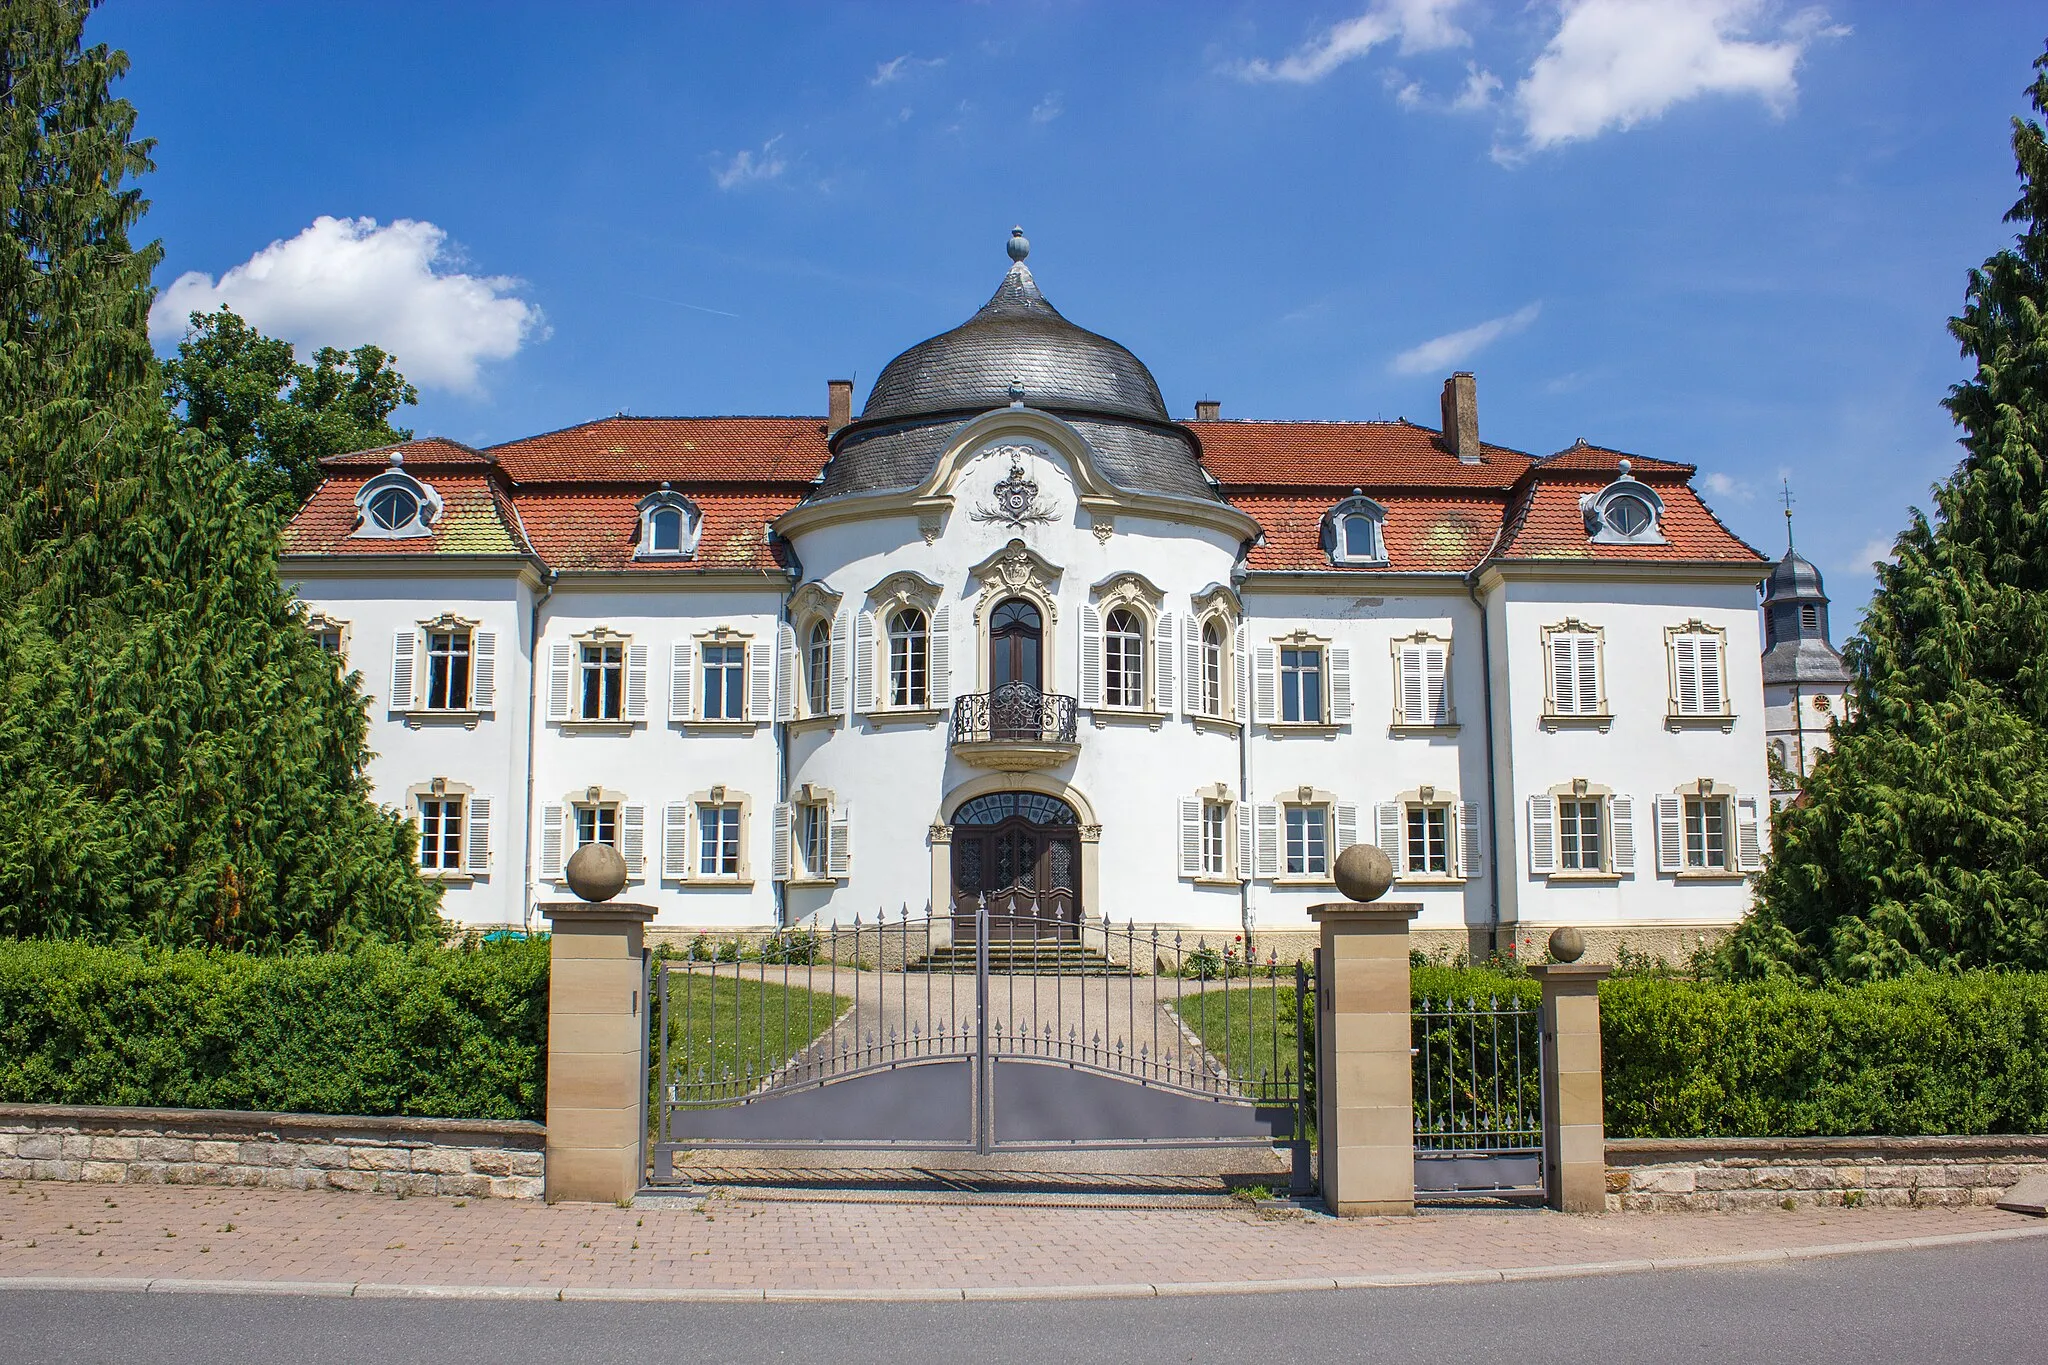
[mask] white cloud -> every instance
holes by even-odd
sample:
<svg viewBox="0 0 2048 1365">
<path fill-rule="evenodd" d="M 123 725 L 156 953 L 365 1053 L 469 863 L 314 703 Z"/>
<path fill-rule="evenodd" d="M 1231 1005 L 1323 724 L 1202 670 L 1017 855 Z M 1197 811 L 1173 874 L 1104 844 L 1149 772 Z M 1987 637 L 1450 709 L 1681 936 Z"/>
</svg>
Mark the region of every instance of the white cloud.
<svg viewBox="0 0 2048 1365">
<path fill-rule="evenodd" d="M 1843 567 L 1854 573 L 1868 573 L 1874 564 L 1892 562 L 1894 555 L 1894 537 L 1871 539 L 1858 551 L 1852 564 Z"/>
<path fill-rule="evenodd" d="M 1757 490 L 1750 484 L 1736 479 L 1722 472 L 1711 472 L 1702 476 L 1700 482 L 1704 489 L 1715 496 L 1745 502 L 1753 500 Z"/>
<path fill-rule="evenodd" d="M 1470 36 L 1452 21 L 1451 15 L 1465 0 L 1378 0 L 1366 13 L 1333 26 L 1276 63 L 1261 58 L 1244 61 L 1233 69 L 1244 80 L 1310 84 L 1321 80 L 1343 65 L 1363 57 L 1375 48 L 1398 38 L 1402 54 L 1439 50 L 1469 44 Z"/>
<path fill-rule="evenodd" d="M 1522 331 L 1535 321 L 1540 312 L 1540 302 L 1533 302 L 1513 313 L 1492 319 L 1463 330 L 1434 338 L 1402 352 L 1388 366 L 1393 373 L 1404 375 L 1432 374 L 1468 360 L 1499 339 Z"/>
<path fill-rule="evenodd" d="M 1840 36 L 1848 30 L 1828 26 L 1825 12 L 1807 8 L 1762 38 L 1752 34 L 1765 14 L 1765 0 L 1563 0 L 1560 26 L 1513 94 L 1527 148 L 1540 149 L 1653 120 L 1677 103 L 1710 94 L 1753 96 L 1780 115 L 1796 97 L 1796 70 L 1808 45 L 1816 38 Z"/>
<path fill-rule="evenodd" d="M 1396 103 L 1405 110 L 1456 113 L 1465 113 L 1485 110 L 1493 105 L 1495 95 L 1504 87 L 1501 79 L 1474 62 L 1467 62 L 1467 79 L 1456 95 L 1447 101 L 1431 96 L 1418 81 L 1405 81 L 1395 72 L 1388 83 L 1395 88 Z"/>
<path fill-rule="evenodd" d="M 728 191 L 753 183 L 769 181 L 779 178 L 787 168 L 786 159 L 774 149 L 783 137 L 779 134 L 765 141 L 758 154 L 748 149 L 741 149 L 724 167 L 713 169 L 713 179 L 721 191 Z"/>
<path fill-rule="evenodd" d="M 1049 93 L 1035 105 L 1030 114 L 1031 121 L 1036 124 L 1046 124 L 1059 118 L 1064 112 L 1063 98 L 1059 91 Z"/>
<path fill-rule="evenodd" d="M 920 70 L 936 69 L 945 65 L 948 58 L 943 57 L 919 59 L 907 53 L 887 61 L 878 63 L 869 82 L 870 87 L 880 87 L 904 78 Z"/>
<path fill-rule="evenodd" d="M 510 277 L 473 275 L 439 268 L 459 263 L 443 229 L 430 222 L 401 219 L 380 227 L 374 219 L 321 216 L 295 238 L 274 242 L 216 279 L 196 270 L 179 276 L 157 299 L 150 314 L 151 337 L 161 343 L 182 337 L 190 313 L 228 306 L 262 332 L 292 340 L 303 352 L 326 345 L 348 348 L 371 342 L 389 351 L 408 378 L 421 385 L 475 393 L 482 363 L 509 358 L 527 341 L 548 335 L 540 309 L 510 294 L 521 282 Z"/>
</svg>

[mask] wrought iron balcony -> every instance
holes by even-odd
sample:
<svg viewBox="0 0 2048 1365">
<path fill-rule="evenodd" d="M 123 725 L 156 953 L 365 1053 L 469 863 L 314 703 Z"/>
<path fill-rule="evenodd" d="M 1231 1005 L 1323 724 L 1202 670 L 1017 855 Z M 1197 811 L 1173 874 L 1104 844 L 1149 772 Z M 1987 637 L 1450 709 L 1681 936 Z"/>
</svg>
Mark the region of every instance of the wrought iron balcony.
<svg viewBox="0 0 2048 1365">
<path fill-rule="evenodd" d="M 952 745 L 963 760 L 978 766 L 1010 771 L 1021 771 L 1054 766 L 1072 757 L 1078 750 L 1075 697 L 1043 692 L 1025 683 L 1010 683 L 987 693 L 960 696 L 953 706 Z"/>
</svg>

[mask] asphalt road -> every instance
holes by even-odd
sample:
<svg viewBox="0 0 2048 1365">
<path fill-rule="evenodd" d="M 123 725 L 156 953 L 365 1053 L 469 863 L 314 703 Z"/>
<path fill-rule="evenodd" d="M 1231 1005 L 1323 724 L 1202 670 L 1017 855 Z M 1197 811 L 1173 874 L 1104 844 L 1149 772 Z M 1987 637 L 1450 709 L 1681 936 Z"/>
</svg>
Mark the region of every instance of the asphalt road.
<svg viewBox="0 0 2048 1365">
<path fill-rule="evenodd" d="M 1491 1285 L 1174 1299 L 977 1304 L 661 1305 L 463 1301 L 410 1301 L 98 1292 L 0 1291 L 0 1342 L 14 1361 L 297 1362 L 314 1365 L 447 1360 L 592 1365 L 670 1361 L 934 1362 L 1053 1361 L 1294 1361 L 1499 1362 L 1504 1365 L 1676 1362 L 1969 1362 L 1974 1365 L 2048 1361 L 2041 1304 L 2048 1277 L 2048 1242 L 2026 1240 L 1908 1253 L 1848 1256 L 1755 1268 L 1622 1275 Z"/>
</svg>

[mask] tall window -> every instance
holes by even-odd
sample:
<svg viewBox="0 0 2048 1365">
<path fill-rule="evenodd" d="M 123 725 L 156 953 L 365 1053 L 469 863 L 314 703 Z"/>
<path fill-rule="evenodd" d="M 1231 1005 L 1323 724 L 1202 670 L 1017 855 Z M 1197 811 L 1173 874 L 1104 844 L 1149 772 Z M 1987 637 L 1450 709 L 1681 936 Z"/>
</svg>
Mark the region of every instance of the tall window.
<svg viewBox="0 0 2048 1365">
<path fill-rule="evenodd" d="M 1728 826 L 1728 803 L 1725 798 L 1689 796 L 1684 798 L 1685 864 L 1689 870 L 1722 871 L 1729 867 L 1727 830 Z"/>
<path fill-rule="evenodd" d="M 1286 874 L 1292 876 L 1325 876 L 1329 870 L 1328 809 L 1320 805 L 1288 805 L 1285 814 L 1286 842 Z"/>
<path fill-rule="evenodd" d="M 460 796 L 420 797 L 419 804 L 419 828 L 420 832 L 419 865 L 424 870 L 458 870 L 461 864 L 464 799 Z"/>
<path fill-rule="evenodd" d="M 702 647 L 703 697 L 703 718 L 707 720 L 744 720 L 746 646 L 742 644 L 715 645 L 707 644 Z"/>
<path fill-rule="evenodd" d="M 619 848 L 618 827 L 618 807 L 611 804 L 578 804 L 574 807 L 577 847 L 595 843 L 605 844 L 615 848 Z"/>
<path fill-rule="evenodd" d="M 1441 642 L 1402 643 L 1399 648 L 1399 709 L 1401 724 L 1418 727 L 1448 725 L 1450 718 L 1447 673 L 1448 648 Z"/>
<path fill-rule="evenodd" d="M 1104 639 L 1105 686 L 1104 697 L 1106 705 L 1116 707 L 1143 708 L 1145 701 L 1144 678 L 1144 650 L 1145 632 L 1142 618 L 1129 608 L 1119 608 L 1110 612 L 1105 622 Z"/>
<path fill-rule="evenodd" d="M 1230 810 L 1229 803 L 1217 800 L 1204 800 L 1201 821 L 1200 865 L 1203 876 L 1222 877 L 1228 874 L 1227 833 Z"/>
<path fill-rule="evenodd" d="M 683 548 L 685 518 L 680 508 L 662 507 L 653 511 L 649 517 L 649 535 L 650 547 L 655 553 L 668 554 L 680 553 Z"/>
<path fill-rule="evenodd" d="M 1370 560 L 1378 557 L 1377 524 L 1374 519 L 1362 513 L 1354 513 L 1345 516 L 1341 521 L 1343 557 L 1350 560 Z"/>
<path fill-rule="evenodd" d="M 581 694 L 581 718 L 588 720 L 617 720 L 622 718 L 625 686 L 625 645 L 618 643 L 585 643 L 580 646 Z"/>
<path fill-rule="evenodd" d="M 1417 805 L 1408 806 L 1406 814 L 1406 853 L 1407 871 L 1412 874 L 1448 874 L 1450 869 L 1448 807 L 1444 805 Z"/>
<path fill-rule="evenodd" d="M 1670 636 L 1673 657 L 1674 707 L 1676 714 L 1718 716 L 1723 713 L 1725 701 L 1720 633 L 1712 631 L 1677 631 Z"/>
<path fill-rule="evenodd" d="M 469 630 L 427 631 L 428 680 L 426 707 L 435 710 L 464 710 L 470 703 L 471 636 Z"/>
<path fill-rule="evenodd" d="M 1225 650 L 1222 623 L 1212 619 L 1204 625 L 1201 640 L 1200 700 L 1202 713 L 1211 716 L 1221 716 L 1224 712 L 1224 666 Z"/>
<path fill-rule="evenodd" d="M 805 656 L 805 692 L 809 715 L 822 716 L 829 712 L 829 679 L 831 660 L 831 630 L 829 621 L 821 620 L 814 624 L 809 633 Z"/>
<path fill-rule="evenodd" d="M 1566 871 L 1601 871 L 1603 866 L 1601 798 L 1561 798 L 1558 803 L 1559 837 L 1559 866 Z"/>
<path fill-rule="evenodd" d="M 740 872 L 740 807 L 735 804 L 702 803 L 698 806 L 699 828 L 699 874 L 705 876 L 738 876 Z"/>
<path fill-rule="evenodd" d="M 1319 648 L 1283 648 L 1280 652 L 1281 719 L 1293 723 L 1320 723 L 1323 719 L 1323 651 Z"/>
<path fill-rule="evenodd" d="M 796 875 L 801 878 L 823 879 L 829 876 L 829 807 L 821 802 L 805 802 L 795 806 L 795 831 Z"/>
<path fill-rule="evenodd" d="M 928 621 L 923 611 L 916 608 L 904 608 L 891 617 L 889 628 L 890 671 L 890 705 L 901 708 L 921 708 L 928 705 L 929 649 Z"/>
<path fill-rule="evenodd" d="M 1548 640 L 1552 706 L 1556 715 L 1599 715 L 1601 710 L 1598 652 L 1599 640 L 1594 633 L 1562 630 L 1551 632 Z"/>
</svg>

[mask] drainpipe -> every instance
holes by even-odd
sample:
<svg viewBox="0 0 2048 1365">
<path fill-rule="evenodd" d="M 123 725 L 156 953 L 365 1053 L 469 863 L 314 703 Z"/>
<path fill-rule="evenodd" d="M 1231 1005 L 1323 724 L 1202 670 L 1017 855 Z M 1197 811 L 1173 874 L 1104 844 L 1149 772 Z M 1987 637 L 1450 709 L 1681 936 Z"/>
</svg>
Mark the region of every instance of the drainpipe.
<svg viewBox="0 0 2048 1365">
<path fill-rule="evenodd" d="M 550 599 L 559 575 L 559 570 L 543 570 L 543 591 L 536 597 L 530 612 L 528 654 L 529 662 L 529 689 L 525 771 L 524 890 L 523 920 L 528 932 L 535 926 L 537 886 L 536 878 L 533 815 L 537 722 L 538 682 L 541 670 L 538 652 L 538 633 L 542 606 Z"/>
<path fill-rule="evenodd" d="M 1501 923 L 1501 901 L 1500 888 L 1504 865 L 1498 833 L 1497 783 L 1490 631 L 1486 609 L 1480 597 L 1476 577 L 1468 580 L 1468 592 L 1478 611 L 1482 655 L 1486 772 L 1486 800 L 1488 845 L 1493 854 L 1489 879 L 1489 910 L 1488 937 L 1490 954 L 1498 955 Z"/>
<path fill-rule="evenodd" d="M 1253 903 L 1252 895 L 1257 855 L 1256 809 L 1253 799 L 1251 746 L 1252 710 L 1249 697 L 1236 696 L 1239 676 L 1250 676 L 1250 662 L 1237 660 L 1233 649 L 1232 674 L 1224 683 L 1231 689 L 1238 718 L 1238 743 L 1240 763 L 1240 810 L 1243 818 L 1251 821 L 1252 867 L 1240 868 L 1240 910 L 1247 965 L 1254 954 Z M 1232 574 L 1233 584 L 1239 591 L 1240 623 L 1244 619 L 1242 585 L 1247 574 L 1244 557 L 1251 546 L 1247 541 Z M 1228 837 L 1237 839 L 1237 831 L 1232 829 Z M 1244 852 L 1241 841 L 1237 852 Z"/>
<path fill-rule="evenodd" d="M 789 725 L 771 717 L 770 734 L 775 737 L 778 765 L 778 807 L 788 803 L 791 791 L 790 734 Z M 802 582 L 803 570 L 793 544 L 778 535 L 775 539 L 784 547 L 788 557 L 788 572 L 791 588 L 784 592 L 779 621 L 793 630 L 791 599 L 794 587 Z M 787 929 L 790 925 L 786 882 L 772 879 L 775 921 L 778 928 Z M 778 629 L 776 664 L 776 682 L 778 689 L 786 681 L 779 653 L 780 633 Z M 802 676 L 802 646 L 799 640 L 796 666 L 800 680 Z"/>
</svg>

